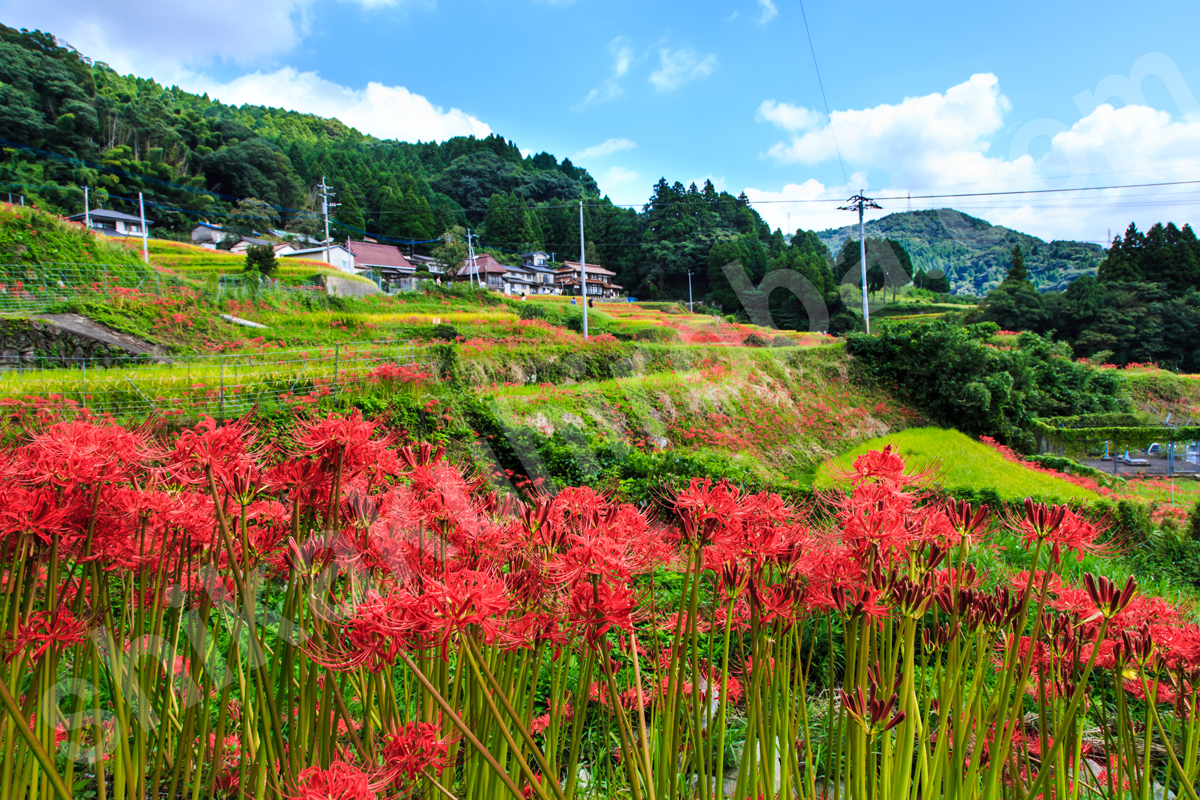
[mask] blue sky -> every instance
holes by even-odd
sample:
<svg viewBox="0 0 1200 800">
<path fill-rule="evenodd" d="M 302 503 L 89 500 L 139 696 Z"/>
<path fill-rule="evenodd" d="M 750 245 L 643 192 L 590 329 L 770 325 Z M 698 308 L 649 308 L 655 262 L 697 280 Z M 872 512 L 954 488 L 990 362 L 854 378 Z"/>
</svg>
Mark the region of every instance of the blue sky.
<svg viewBox="0 0 1200 800">
<path fill-rule="evenodd" d="M 821 228 L 850 221 L 835 202 L 860 188 L 886 198 L 884 212 L 907 208 L 907 195 L 1200 180 L 1200 55 L 1191 40 L 1200 20 L 1194 3 L 1092 4 L 838 3 L 811 1 L 805 8 L 831 114 L 825 112 L 798 0 L 733 0 L 671 4 L 608 0 L 267 0 L 161 4 L 130 0 L 121 14 L 81 0 L 0 0 L 0 22 L 42 28 L 114 67 L 212 94 L 228 102 L 263 103 L 336 116 L 376 136 L 427 140 L 465 133 L 499 132 L 530 152 L 545 150 L 589 168 L 616 203 L 642 203 L 659 177 L 686 182 L 710 177 L 723 189 L 746 192 L 773 226 Z M 1190 220 L 1200 200 L 1195 186 L 1055 195 L 914 200 L 913 208 L 949 206 L 1041 236 L 1102 241 L 1132 221 Z"/>
</svg>

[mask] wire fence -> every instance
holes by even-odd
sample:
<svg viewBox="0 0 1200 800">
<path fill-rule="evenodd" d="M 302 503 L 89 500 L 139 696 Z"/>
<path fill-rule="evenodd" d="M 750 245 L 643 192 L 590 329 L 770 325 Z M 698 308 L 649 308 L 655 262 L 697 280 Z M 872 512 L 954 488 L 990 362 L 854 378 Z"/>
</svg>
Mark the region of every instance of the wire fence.
<svg viewBox="0 0 1200 800">
<path fill-rule="evenodd" d="M 12 369 L 0 370 L 0 407 L 8 414 L 31 412 L 70 415 L 83 413 L 121 418 L 152 415 L 239 416 L 256 407 L 343 399 L 370 391 L 394 391 L 406 385 L 438 378 L 431 349 L 409 341 L 370 341 L 315 348 L 163 359 L 158 363 L 112 364 L 108 359 L 23 356 Z"/>
<path fill-rule="evenodd" d="M 197 274 L 190 279 L 146 265 L 135 265 L 53 262 L 45 262 L 37 265 L 0 264 L 0 313 L 31 313 L 44 312 L 69 301 L 119 301 L 123 297 L 149 295 L 173 297 L 183 288 L 197 289 L 208 281 L 209 274 Z M 255 275 L 212 273 L 212 277 L 217 299 L 245 299 L 270 294 L 324 292 L 322 287 L 308 284 L 286 285 L 277 279 L 261 279 Z"/>
</svg>

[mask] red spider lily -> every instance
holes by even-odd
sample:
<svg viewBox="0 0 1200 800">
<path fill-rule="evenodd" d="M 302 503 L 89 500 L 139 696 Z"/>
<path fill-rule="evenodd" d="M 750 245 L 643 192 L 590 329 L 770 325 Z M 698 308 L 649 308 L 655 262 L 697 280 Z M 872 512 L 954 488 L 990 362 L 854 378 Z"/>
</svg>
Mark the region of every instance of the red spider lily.
<svg viewBox="0 0 1200 800">
<path fill-rule="evenodd" d="M 990 507 L 984 503 L 975 509 L 965 501 L 950 500 L 944 507 L 944 513 L 954 531 L 961 537 L 974 537 L 987 529 L 990 517 Z"/>
<path fill-rule="evenodd" d="M 688 488 L 677 495 L 674 502 L 675 510 L 682 524 L 684 540 L 697 549 L 712 543 L 719 533 L 727 530 L 742 515 L 742 509 L 738 502 L 739 491 L 724 480 L 714 483 L 710 480 L 692 479 Z"/>
<path fill-rule="evenodd" d="M 447 755 L 451 740 L 439 737 L 439 726 L 433 723 L 410 722 L 385 736 L 385 743 L 382 749 L 383 770 L 372 783 L 378 788 L 401 779 L 411 783 L 425 770 L 435 773 L 442 771 L 448 766 Z"/>
<path fill-rule="evenodd" d="M 224 483 L 240 472 L 244 472 L 255 469 L 254 435 L 248 418 L 220 425 L 212 417 L 204 419 L 192 429 L 183 431 L 176 440 L 173 450 L 168 454 L 166 472 L 173 479 L 183 484 L 202 485 L 207 483 L 207 473 L 210 469 L 216 481 Z"/>
<path fill-rule="evenodd" d="M 11 486 L 6 489 L 6 497 L 0 508 L 0 540 L 12 536 L 32 536 L 48 546 L 55 536 L 62 536 L 73 529 L 69 516 L 69 508 L 60 504 L 51 489 L 25 489 L 18 486 Z"/>
<path fill-rule="evenodd" d="M 67 488 L 104 482 L 120 482 L 144 463 L 151 454 L 143 433 L 129 431 L 114 424 L 99 424 L 87 421 L 71 421 L 54 424 L 43 433 L 33 437 L 20 454 L 26 463 L 24 470 L 25 476 L 30 482 Z"/>
<path fill-rule="evenodd" d="M 891 444 L 880 450 L 871 451 L 856 458 L 849 472 L 838 477 L 842 479 L 848 479 L 857 487 L 873 482 L 877 482 L 893 488 L 898 488 L 919 482 L 924 476 L 916 474 L 906 474 L 904 462 Z"/>
<path fill-rule="evenodd" d="M 356 475 L 378 460 L 379 456 L 390 445 L 390 437 L 378 440 L 371 439 L 376 429 L 375 423 L 363 420 L 360 410 L 354 409 L 348 417 L 330 414 L 324 419 L 311 421 L 298 419 L 294 441 L 302 455 L 318 458 L 330 465 L 336 465 L 341 469 L 342 475 L 347 477 Z"/>
<path fill-rule="evenodd" d="M 298 793 L 293 800 L 376 800 L 377 794 L 371 787 L 368 776 L 360 770 L 342 761 L 332 761 L 329 768 L 311 767 L 302 771 L 299 777 Z"/>
<path fill-rule="evenodd" d="M 626 631 L 633 630 L 633 612 L 637 605 L 636 595 L 627 587 L 595 582 L 578 582 L 572 590 L 568 605 L 568 617 L 570 626 L 577 631 L 581 631 L 588 644 L 595 645 L 613 627 Z"/>
<path fill-rule="evenodd" d="M 1100 614 L 1107 618 L 1111 618 L 1123 611 L 1130 602 L 1136 589 L 1137 584 L 1132 575 L 1128 577 L 1122 590 L 1118 590 L 1113 582 L 1102 576 L 1095 576 L 1087 572 L 1084 576 L 1085 588 Z"/>
<path fill-rule="evenodd" d="M 499 629 L 497 617 L 510 607 L 503 581 L 470 569 L 448 574 L 443 582 L 428 582 L 422 604 L 417 612 L 436 636 L 444 658 L 448 658 L 448 645 L 452 633 L 473 626 L 479 626 L 486 642 L 493 641 Z"/>
<path fill-rule="evenodd" d="M 1027 547 L 1038 541 L 1042 541 L 1052 545 L 1051 555 L 1054 563 L 1058 562 L 1062 549 L 1076 551 L 1078 560 L 1082 561 L 1085 552 L 1098 552 L 1100 548 L 1095 544 L 1099 531 L 1097 527 L 1080 515 L 1063 505 L 1050 507 L 1026 498 L 1024 505 L 1025 514 L 1022 518 L 1009 519 L 1009 526 L 1021 534 Z"/>
<path fill-rule="evenodd" d="M 78 619 L 63 605 L 50 612 L 38 611 L 31 614 L 27 620 L 17 622 L 15 630 L 9 640 L 9 652 L 5 663 L 11 662 L 22 650 L 30 647 L 34 648 L 29 659 L 35 662 L 50 650 L 61 650 L 86 641 L 88 628 L 86 622 Z"/>
<path fill-rule="evenodd" d="M 850 717 L 866 730 L 870 738 L 886 732 L 900 724 L 906 717 L 906 713 L 902 711 L 892 714 L 899 697 L 894 693 L 888 701 L 876 696 L 876 686 L 872 683 L 868 697 L 861 685 L 849 693 L 839 689 L 839 696 Z"/>
</svg>

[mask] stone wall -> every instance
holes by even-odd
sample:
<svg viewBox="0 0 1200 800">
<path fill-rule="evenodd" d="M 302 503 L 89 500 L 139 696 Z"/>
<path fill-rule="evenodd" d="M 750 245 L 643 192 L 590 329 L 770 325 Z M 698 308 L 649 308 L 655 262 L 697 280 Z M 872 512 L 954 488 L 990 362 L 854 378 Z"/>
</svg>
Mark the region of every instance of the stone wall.
<svg viewBox="0 0 1200 800">
<path fill-rule="evenodd" d="M 108 367 L 150 359 L 154 356 L 132 353 L 121 347 L 69 331 L 51 323 L 20 318 L 0 319 L 0 369 L 37 369 L 43 367 L 76 367 L 82 359 L 87 359 L 90 365 Z"/>
</svg>

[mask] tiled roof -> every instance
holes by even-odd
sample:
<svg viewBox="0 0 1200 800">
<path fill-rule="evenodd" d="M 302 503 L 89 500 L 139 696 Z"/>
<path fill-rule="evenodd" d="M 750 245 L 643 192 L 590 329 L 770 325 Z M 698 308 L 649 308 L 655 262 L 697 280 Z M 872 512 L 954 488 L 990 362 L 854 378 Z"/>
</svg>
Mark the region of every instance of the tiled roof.
<svg viewBox="0 0 1200 800">
<path fill-rule="evenodd" d="M 588 263 L 586 266 L 587 273 L 592 274 L 615 276 L 616 273 L 605 269 L 599 265 Z M 570 272 L 579 273 L 580 264 L 577 262 L 566 261 L 562 263 L 566 266 L 556 271 L 560 274 Z"/>
<path fill-rule="evenodd" d="M 513 268 L 500 264 L 491 254 L 481 254 L 476 256 L 474 265 L 472 265 L 469 259 L 465 262 L 459 272 L 460 277 L 478 274 L 482 275 L 495 274 L 503 274 L 514 270 Z"/>
<path fill-rule="evenodd" d="M 355 267 L 360 269 L 368 267 L 387 267 L 404 270 L 415 271 L 415 269 L 396 246 L 370 242 L 348 241 L 347 245 L 355 259 Z"/>
<path fill-rule="evenodd" d="M 116 211 L 101 209 L 94 209 L 89 212 L 91 219 L 110 220 L 122 220 L 128 222 L 141 222 L 141 217 Z M 68 217 L 69 220 L 76 221 L 82 221 L 85 215 L 82 212 Z M 147 224 L 152 224 L 148 219 Z"/>
</svg>

